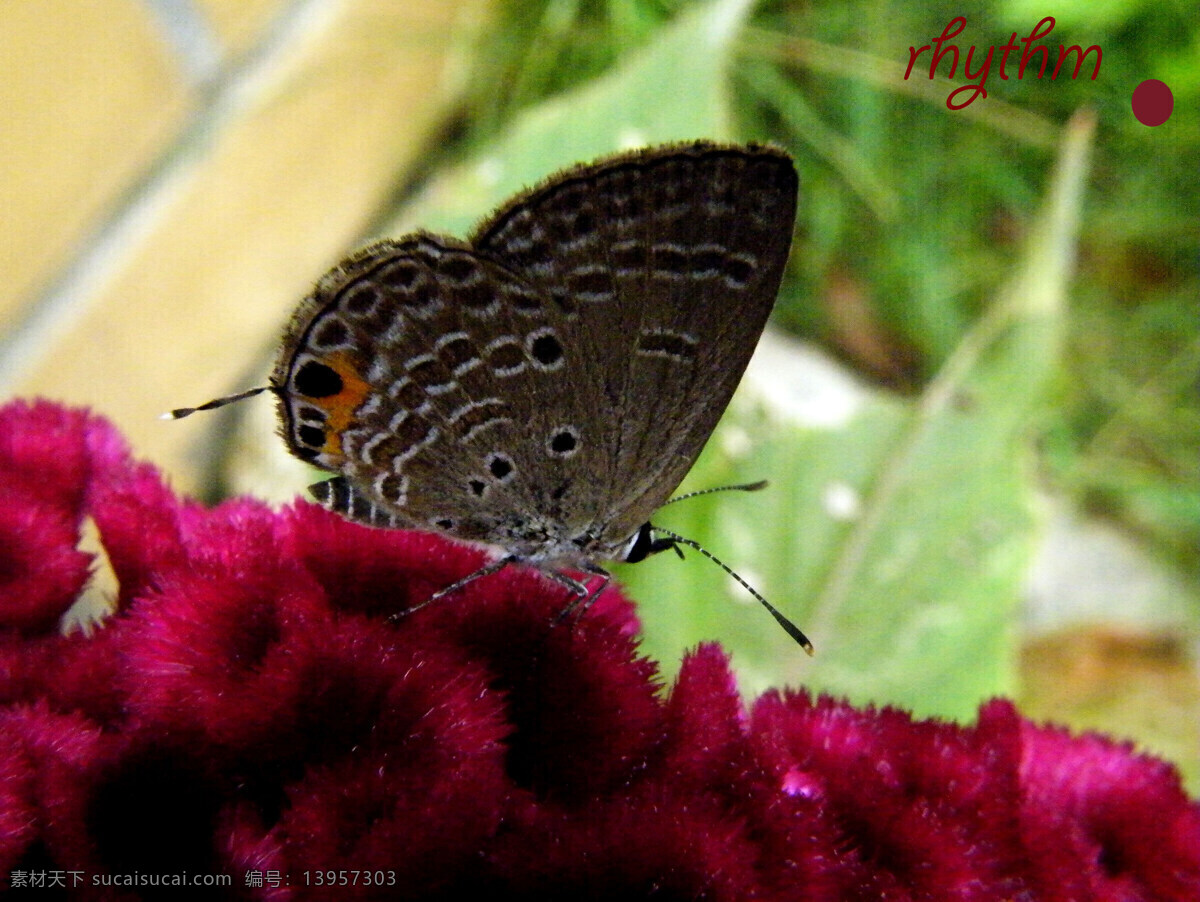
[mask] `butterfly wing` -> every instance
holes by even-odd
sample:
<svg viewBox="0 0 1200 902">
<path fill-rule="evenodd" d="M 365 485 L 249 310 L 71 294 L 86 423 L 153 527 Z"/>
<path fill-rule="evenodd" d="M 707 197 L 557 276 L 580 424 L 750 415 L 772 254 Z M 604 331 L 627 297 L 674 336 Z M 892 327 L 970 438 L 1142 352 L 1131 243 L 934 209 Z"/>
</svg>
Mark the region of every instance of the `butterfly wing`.
<svg viewBox="0 0 1200 902">
<path fill-rule="evenodd" d="M 733 147 L 698 142 L 627 154 L 556 176 L 501 210 L 478 230 L 472 243 L 477 250 L 511 268 L 567 312 L 577 359 L 571 385 L 586 401 L 584 407 L 605 422 L 602 453 L 611 463 L 597 480 L 595 506 L 603 515 L 597 526 L 613 545 L 625 539 L 664 503 L 694 463 L 741 378 L 774 303 L 790 247 L 799 182 L 789 156 L 766 146 Z"/>
<path fill-rule="evenodd" d="M 521 277 L 458 241 L 424 234 L 370 246 L 327 274 L 301 306 L 288 329 L 272 381 L 277 390 L 282 434 L 292 453 L 341 476 L 313 490 L 320 501 L 340 513 L 368 525 L 401 525 L 443 531 L 457 538 L 490 542 L 528 556 L 545 540 L 546 524 L 572 524 L 563 497 L 569 485 L 575 498 L 590 494 L 589 481 L 604 473 L 604 459 L 582 454 L 587 411 L 563 374 L 580 355 L 569 350 L 572 332 L 560 307 Z"/>
</svg>

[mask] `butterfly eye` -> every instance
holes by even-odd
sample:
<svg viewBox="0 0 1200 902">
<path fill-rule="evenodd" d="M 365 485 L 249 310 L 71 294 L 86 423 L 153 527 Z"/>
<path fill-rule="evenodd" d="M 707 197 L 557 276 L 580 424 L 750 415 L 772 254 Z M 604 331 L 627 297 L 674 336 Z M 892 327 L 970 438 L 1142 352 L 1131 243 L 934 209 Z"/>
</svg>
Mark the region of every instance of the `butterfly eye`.
<svg viewBox="0 0 1200 902">
<path fill-rule="evenodd" d="M 649 554 L 653 543 L 652 530 L 649 523 L 644 523 L 629 541 L 622 556 L 622 560 L 628 563 L 636 563 L 645 559 Z"/>
<path fill-rule="evenodd" d="M 674 550 L 679 557 L 683 559 L 683 553 L 679 547 L 678 540 L 673 537 L 656 537 L 654 527 L 648 522 L 641 526 L 627 544 L 625 554 L 622 560 L 627 563 L 637 563 L 652 555 L 668 550 Z"/>
</svg>

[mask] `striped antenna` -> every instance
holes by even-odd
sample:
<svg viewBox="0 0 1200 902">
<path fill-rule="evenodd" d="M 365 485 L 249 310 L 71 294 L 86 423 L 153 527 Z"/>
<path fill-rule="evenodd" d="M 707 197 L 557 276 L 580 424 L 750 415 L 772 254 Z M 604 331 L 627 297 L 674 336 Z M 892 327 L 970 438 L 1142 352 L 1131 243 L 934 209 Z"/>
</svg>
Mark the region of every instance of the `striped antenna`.
<svg viewBox="0 0 1200 902">
<path fill-rule="evenodd" d="M 661 527 L 652 525 L 651 529 L 668 537 L 672 543 L 685 545 L 698 551 L 734 579 L 759 602 L 760 602 L 787 634 L 803 648 L 809 656 L 814 656 L 814 649 L 810 641 L 796 625 L 771 604 L 736 572 L 697 542 L 679 535 Z M 743 488 L 737 486 L 728 488 Z"/>
<path fill-rule="evenodd" d="M 208 411 L 243 400 L 272 389 L 270 385 L 257 387 L 237 394 L 211 400 L 196 407 L 187 407 L 174 409 L 161 415 L 159 419 L 170 420 L 177 420 L 188 416 L 198 411 Z"/>
<path fill-rule="evenodd" d="M 664 503 L 663 507 L 676 502 L 695 497 L 725 491 L 744 491 L 748 492 L 759 491 L 768 485 L 768 480 L 761 480 L 753 483 L 724 486 L 690 492 L 670 499 Z"/>
</svg>

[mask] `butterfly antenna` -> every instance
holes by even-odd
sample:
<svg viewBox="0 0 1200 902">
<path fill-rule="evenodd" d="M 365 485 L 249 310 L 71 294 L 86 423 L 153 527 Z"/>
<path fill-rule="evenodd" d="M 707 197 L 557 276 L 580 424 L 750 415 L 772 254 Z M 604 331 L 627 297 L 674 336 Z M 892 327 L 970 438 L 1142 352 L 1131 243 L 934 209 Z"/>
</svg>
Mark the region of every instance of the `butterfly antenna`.
<svg viewBox="0 0 1200 902">
<path fill-rule="evenodd" d="M 758 601 L 762 604 L 789 636 L 811 656 L 815 653 L 811 642 L 797 626 L 770 603 L 738 574 L 722 561 L 695 541 L 684 537 L 655 525 L 652 529 L 669 537 L 673 542 L 685 545 L 698 551 L 734 579 Z M 755 485 L 761 488 L 761 483 Z M 734 486 L 728 488 L 743 488 Z"/>
<path fill-rule="evenodd" d="M 743 491 L 748 492 L 759 491 L 768 485 L 768 480 L 762 480 L 752 483 L 732 485 L 705 489 L 691 492 L 669 499 L 662 506 L 668 505 L 683 500 L 724 491 Z"/>
<path fill-rule="evenodd" d="M 216 409 L 243 400 L 272 389 L 272 385 L 258 387 L 236 394 L 215 399 L 195 407 L 177 408 L 161 415 L 159 419 L 170 420 L 176 420 L 181 419 L 199 411 L 206 411 Z"/>
</svg>

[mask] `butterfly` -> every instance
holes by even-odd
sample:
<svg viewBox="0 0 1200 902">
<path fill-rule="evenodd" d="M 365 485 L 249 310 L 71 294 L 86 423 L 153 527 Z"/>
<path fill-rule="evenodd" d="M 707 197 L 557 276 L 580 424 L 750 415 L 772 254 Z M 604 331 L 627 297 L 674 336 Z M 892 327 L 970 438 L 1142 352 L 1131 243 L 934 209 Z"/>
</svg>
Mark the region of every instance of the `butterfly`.
<svg viewBox="0 0 1200 902">
<path fill-rule="evenodd" d="M 309 489 L 321 505 L 355 522 L 375 527 L 429 530 L 499 550 L 492 562 L 434 595 L 431 601 L 512 563 L 529 565 L 572 590 L 575 604 L 593 601 L 611 577 L 600 561 L 634 561 L 689 545 L 733 572 L 697 543 L 650 524 L 692 466 L 739 383 L 772 309 L 789 254 L 799 182 L 791 157 L 772 146 L 695 142 L 639 149 L 561 171 L 502 205 L 464 240 L 421 232 L 368 245 L 324 274 L 290 320 L 269 385 L 170 414 L 177 418 L 270 390 L 277 398 L 281 434 L 291 454 L 335 475 Z M 795 640 L 812 653 L 804 634 L 738 577 Z M 593 591 L 566 570 L 601 577 Z"/>
</svg>

